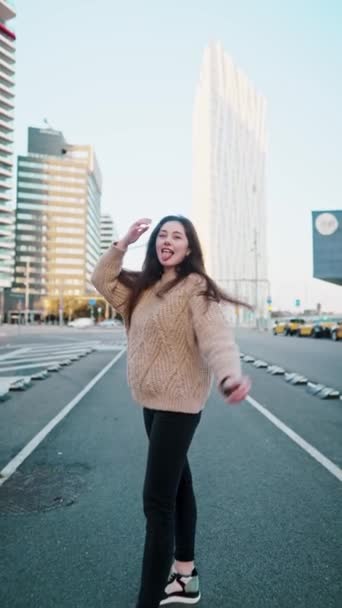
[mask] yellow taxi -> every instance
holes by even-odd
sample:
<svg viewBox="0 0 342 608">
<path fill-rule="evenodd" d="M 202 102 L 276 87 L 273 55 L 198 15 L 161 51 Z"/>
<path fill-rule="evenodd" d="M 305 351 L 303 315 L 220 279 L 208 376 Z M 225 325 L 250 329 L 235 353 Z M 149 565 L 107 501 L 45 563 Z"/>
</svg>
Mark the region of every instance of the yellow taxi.
<svg viewBox="0 0 342 608">
<path fill-rule="evenodd" d="M 286 325 L 287 323 L 287 319 L 282 319 L 280 320 L 278 319 L 274 321 L 273 330 L 273 335 L 277 335 L 284 334 Z"/>
<path fill-rule="evenodd" d="M 297 332 L 297 335 L 301 337 L 306 337 L 306 336 L 318 338 L 325 337 L 330 337 L 335 340 L 342 339 L 342 319 L 338 318 L 330 317 L 314 317 L 309 319 L 302 325 L 300 327 Z"/>
<path fill-rule="evenodd" d="M 336 324 L 331 327 L 331 338 L 335 341 L 342 340 L 342 320 L 339 320 Z"/>
<path fill-rule="evenodd" d="M 340 318 L 323 316 L 314 324 L 313 331 L 313 336 L 317 338 L 326 337 L 332 337 L 332 330 L 334 329 L 337 336 L 337 329 L 339 325 L 342 321 Z"/>
<path fill-rule="evenodd" d="M 308 319 L 299 327 L 297 331 L 297 335 L 300 337 L 310 337 L 314 335 L 314 329 L 315 323 L 319 321 L 319 317 L 315 318 L 312 318 Z"/>
<path fill-rule="evenodd" d="M 305 325 L 305 319 L 303 318 L 292 318 L 288 320 L 288 321 L 285 328 L 285 335 L 297 335 L 299 329 L 304 323 Z"/>
<path fill-rule="evenodd" d="M 283 334 L 287 336 L 289 335 L 293 335 L 297 334 L 298 329 L 301 325 L 305 323 L 305 319 L 296 317 L 294 318 L 284 318 L 275 320 L 273 328 L 273 334 L 276 335 Z"/>
</svg>

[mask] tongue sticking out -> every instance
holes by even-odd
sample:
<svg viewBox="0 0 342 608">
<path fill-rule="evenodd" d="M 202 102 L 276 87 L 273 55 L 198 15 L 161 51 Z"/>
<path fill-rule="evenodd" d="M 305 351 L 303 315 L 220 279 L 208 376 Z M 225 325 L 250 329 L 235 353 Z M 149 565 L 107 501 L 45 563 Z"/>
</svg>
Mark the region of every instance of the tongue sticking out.
<svg viewBox="0 0 342 608">
<path fill-rule="evenodd" d="M 173 253 L 169 252 L 162 252 L 161 257 L 163 262 L 167 261 L 172 257 Z"/>
</svg>

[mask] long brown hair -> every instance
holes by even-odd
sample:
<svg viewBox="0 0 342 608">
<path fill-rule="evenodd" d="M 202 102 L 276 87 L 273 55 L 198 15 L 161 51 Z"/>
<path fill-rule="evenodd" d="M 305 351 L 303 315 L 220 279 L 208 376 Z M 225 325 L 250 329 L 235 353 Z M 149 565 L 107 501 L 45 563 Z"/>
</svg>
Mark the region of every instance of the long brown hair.
<svg viewBox="0 0 342 608">
<path fill-rule="evenodd" d="M 253 308 L 246 303 L 232 297 L 224 291 L 206 274 L 202 250 L 198 236 L 194 226 L 190 220 L 180 215 L 168 215 L 160 220 L 158 224 L 151 233 L 147 246 L 146 256 L 143 264 L 141 272 L 128 271 L 123 269 L 118 277 L 120 282 L 131 289 L 128 304 L 128 324 L 130 323 L 131 317 L 135 307 L 144 290 L 152 286 L 159 281 L 163 273 L 163 267 L 158 259 L 156 249 L 156 239 L 162 227 L 166 222 L 173 221 L 179 222 L 183 225 L 188 242 L 190 252 L 176 269 L 177 274 L 176 278 L 163 286 L 159 291 L 157 295 L 161 297 L 191 273 L 196 273 L 205 279 L 206 283 L 206 288 L 202 293 L 208 300 L 212 300 L 217 302 L 224 301 L 236 305 L 240 305 L 252 310 Z"/>
</svg>

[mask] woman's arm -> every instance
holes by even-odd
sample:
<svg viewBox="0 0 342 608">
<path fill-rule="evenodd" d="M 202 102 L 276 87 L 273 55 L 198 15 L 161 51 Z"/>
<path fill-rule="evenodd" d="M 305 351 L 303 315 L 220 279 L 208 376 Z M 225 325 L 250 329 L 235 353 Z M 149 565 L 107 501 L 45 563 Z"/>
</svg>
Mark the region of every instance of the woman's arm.
<svg viewBox="0 0 342 608">
<path fill-rule="evenodd" d="M 121 283 L 118 277 L 121 271 L 123 258 L 126 251 L 120 242 L 111 246 L 100 258 L 95 268 L 91 277 L 91 281 L 99 293 L 124 317 L 126 312 L 130 289 Z"/>
<path fill-rule="evenodd" d="M 94 286 L 115 309 L 125 318 L 130 294 L 130 288 L 120 282 L 119 276 L 122 268 L 123 257 L 129 245 L 135 242 L 150 226 L 151 220 L 147 218 L 142 218 L 134 223 L 129 229 L 125 237 L 112 245 L 100 258 L 92 274 L 91 279 Z"/>
<path fill-rule="evenodd" d="M 205 279 L 197 280 L 190 298 L 190 306 L 193 324 L 194 329 L 200 351 L 216 378 L 219 386 L 229 378 L 237 380 L 242 378 L 239 350 L 235 341 L 233 332 L 228 323 L 218 302 L 208 300 L 205 296 L 200 294 L 206 289 Z"/>
</svg>

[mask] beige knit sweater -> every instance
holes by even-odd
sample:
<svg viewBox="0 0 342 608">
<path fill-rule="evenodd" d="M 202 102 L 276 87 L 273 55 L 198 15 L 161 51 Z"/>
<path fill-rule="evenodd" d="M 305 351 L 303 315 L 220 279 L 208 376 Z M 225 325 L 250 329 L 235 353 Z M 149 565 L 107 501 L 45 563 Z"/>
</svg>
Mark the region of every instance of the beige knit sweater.
<svg viewBox="0 0 342 608">
<path fill-rule="evenodd" d="M 218 303 L 209 301 L 199 293 L 205 288 L 205 281 L 200 275 L 191 274 L 160 298 L 155 294 L 161 286 L 161 281 L 145 291 L 134 310 L 127 334 L 128 338 L 127 365 L 128 381 L 134 400 L 146 408 L 191 413 L 197 413 L 203 409 L 211 388 L 212 371 L 219 384 L 226 376 L 240 374 L 240 357 L 232 332 Z M 118 277 L 121 269 L 124 252 L 113 245 L 100 259 L 92 275 L 92 281 L 95 287 L 114 308 L 121 313 L 127 325 L 127 299 L 130 290 L 121 283 Z"/>
</svg>

